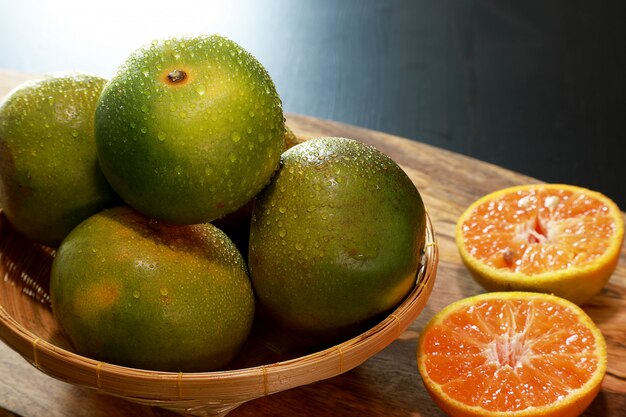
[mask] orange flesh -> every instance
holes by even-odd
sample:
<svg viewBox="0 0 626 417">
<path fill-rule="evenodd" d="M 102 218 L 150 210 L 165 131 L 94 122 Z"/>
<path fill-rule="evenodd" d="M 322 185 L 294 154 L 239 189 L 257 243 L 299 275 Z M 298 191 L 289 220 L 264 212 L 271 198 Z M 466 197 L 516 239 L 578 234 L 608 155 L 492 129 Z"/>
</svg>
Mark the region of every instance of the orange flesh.
<svg viewBox="0 0 626 417">
<path fill-rule="evenodd" d="M 569 190 L 536 188 L 509 193 L 478 206 L 462 226 L 463 237 L 468 251 L 471 255 L 492 267 L 504 269 L 529 275 L 560 270 L 576 266 L 583 266 L 592 262 L 606 251 L 610 242 L 610 238 L 615 232 L 615 225 L 608 206 L 601 201 L 587 195 Z"/>
<path fill-rule="evenodd" d="M 478 406 L 491 411 L 512 411 L 551 404 L 584 384 L 594 373 L 598 365 L 595 349 L 596 341 L 592 332 L 578 320 L 576 315 L 565 307 L 539 300 L 496 300 L 492 299 L 454 311 L 440 323 L 430 327 L 424 336 L 425 368 L 428 375 L 449 396 L 467 405 Z"/>
</svg>

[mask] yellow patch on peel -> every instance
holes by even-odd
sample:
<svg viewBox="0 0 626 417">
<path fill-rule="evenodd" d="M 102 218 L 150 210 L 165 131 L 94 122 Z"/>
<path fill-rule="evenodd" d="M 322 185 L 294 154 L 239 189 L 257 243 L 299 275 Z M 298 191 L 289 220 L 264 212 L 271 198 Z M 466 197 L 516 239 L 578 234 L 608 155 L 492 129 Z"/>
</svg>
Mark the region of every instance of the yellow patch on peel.
<svg viewBox="0 0 626 417">
<path fill-rule="evenodd" d="M 75 312 L 79 314 L 92 315 L 100 312 L 114 306 L 119 299 L 120 295 L 120 289 L 116 284 L 95 282 L 80 289 L 77 294 L 74 301 Z"/>
</svg>

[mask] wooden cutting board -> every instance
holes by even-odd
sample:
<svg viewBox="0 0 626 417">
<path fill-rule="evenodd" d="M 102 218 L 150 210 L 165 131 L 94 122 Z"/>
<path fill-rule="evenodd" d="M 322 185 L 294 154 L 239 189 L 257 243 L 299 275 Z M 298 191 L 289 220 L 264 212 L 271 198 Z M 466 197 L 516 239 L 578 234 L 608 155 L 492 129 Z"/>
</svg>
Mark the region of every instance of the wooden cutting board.
<svg viewBox="0 0 626 417">
<path fill-rule="evenodd" d="M 462 264 L 454 242 L 454 229 L 458 217 L 469 204 L 484 194 L 509 186 L 539 181 L 502 168 L 415 141 L 348 125 L 288 113 L 286 122 L 299 137 L 340 136 L 357 139 L 376 147 L 398 162 L 412 179 L 421 193 L 437 234 L 440 252 L 437 280 L 428 304 L 420 316 L 398 340 L 357 368 L 340 376 L 245 403 L 230 413 L 228 417 L 289 416 L 405 416 L 438 417 L 445 416 L 427 395 L 416 368 L 415 351 L 420 330 L 435 313 L 453 301 L 483 292 Z M 0 417 L 13 415 L 32 416 L 176 416 L 165 410 L 132 404 L 121 399 L 105 396 L 55 380 L 41 373 L 0 342 Z M 583 308 L 598 325 L 606 337 L 609 357 L 608 371 L 600 394 L 583 415 L 587 417 L 621 417 L 626 409 L 626 249 L 623 248 L 617 269 L 604 291 Z M 15 85 L 31 77 L 24 74 L 0 70 L 0 99 Z"/>
</svg>

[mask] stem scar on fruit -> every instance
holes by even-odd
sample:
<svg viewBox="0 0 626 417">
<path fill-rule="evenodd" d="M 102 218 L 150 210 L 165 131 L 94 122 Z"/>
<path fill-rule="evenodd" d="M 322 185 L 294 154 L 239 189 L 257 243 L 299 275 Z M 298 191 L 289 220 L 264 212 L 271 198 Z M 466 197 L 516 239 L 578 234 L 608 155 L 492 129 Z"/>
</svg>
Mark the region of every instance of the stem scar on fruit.
<svg viewBox="0 0 626 417">
<path fill-rule="evenodd" d="M 171 70 L 165 70 L 162 75 L 162 79 L 166 85 L 173 86 L 181 86 L 186 84 L 190 81 L 190 77 L 188 72 L 183 69 L 175 69 Z"/>
</svg>

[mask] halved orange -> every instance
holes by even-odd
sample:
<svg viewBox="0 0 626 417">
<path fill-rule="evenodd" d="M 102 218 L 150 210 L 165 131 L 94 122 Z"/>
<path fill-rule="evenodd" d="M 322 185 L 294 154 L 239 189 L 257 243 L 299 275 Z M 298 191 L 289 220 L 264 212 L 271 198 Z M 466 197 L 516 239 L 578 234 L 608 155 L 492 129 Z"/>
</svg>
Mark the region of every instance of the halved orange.
<svg viewBox="0 0 626 417">
<path fill-rule="evenodd" d="M 486 195 L 471 205 L 459 218 L 456 231 L 456 242 L 463 261 L 477 281 L 486 289 L 492 291 L 533 291 L 556 294 L 578 304 L 583 304 L 601 291 L 614 271 L 619 258 L 624 235 L 624 222 L 623 215 L 615 203 L 600 193 L 576 186 L 557 184 L 534 184 L 508 188 Z"/>
<path fill-rule="evenodd" d="M 418 350 L 418 368 L 428 392 L 439 406 L 451 416 L 510 416 L 514 417 L 551 416 L 579 416 L 599 392 L 607 364 L 606 343 L 600 331 L 582 309 L 570 301 L 549 294 L 524 292 L 494 292 L 467 298 L 453 303 L 434 316 L 421 333 Z"/>
</svg>

